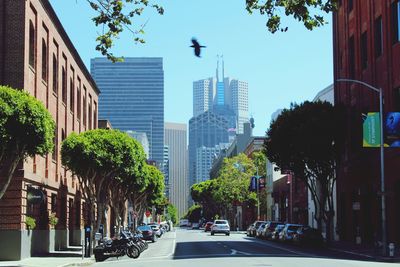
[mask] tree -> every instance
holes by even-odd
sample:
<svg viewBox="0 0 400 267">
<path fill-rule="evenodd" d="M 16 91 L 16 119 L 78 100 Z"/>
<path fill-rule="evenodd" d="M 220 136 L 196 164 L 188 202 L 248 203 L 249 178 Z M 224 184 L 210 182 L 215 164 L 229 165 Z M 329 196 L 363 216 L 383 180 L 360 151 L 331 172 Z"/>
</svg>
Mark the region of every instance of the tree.
<svg viewBox="0 0 400 267">
<path fill-rule="evenodd" d="M 299 105 L 292 105 L 290 109 L 283 110 L 280 116 L 274 121 L 271 124 L 267 134 L 268 139 L 265 144 L 267 158 L 278 166 L 282 170 L 289 170 L 294 172 L 295 177 L 305 181 L 311 193 L 316 210 L 315 217 L 318 223 L 318 227 L 321 229 L 323 221 L 327 227 L 327 239 L 330 240 L 332 229 L 332 219 L 334 215 L 333 198 L 333 192 L 336 178 L 334 173 L 335 167 L 335 162 L 343 146 L 344 123 L 342 108 L 334 107 L 329 103 L 325 102 L 309 102 L 307 101 Z"/>
<path fill-rule="evenodd" d="M 202 206 L 203 210 L 203 217 L 210 219 L 214 218 L 217 213 L 222 209 L 219 204 L 214 197 L 215 191 L 219 188 L 217 183 L 221 180 L 215 179 L 211 179 L 195 184 L 191 188 L 191 196 L 194 201 Z"/>
<path fill-rule="evenodd" d="M 114 44 L 114 40 L 118 38 L 120 34 L 124 29 L 130 31 L 134 36 L 134 43 L 145 43 L 145 40 L 139 36 L 144 34 L 144 30 L 145 24 L 143 24 L 138 27 L 133 27 L 133 20 L 142 14 L 147 6 L 155 8 L 159 14 L 163 15 L 164 11 L 162 7 L 156 4 L 151 4 L 149 0 L 86 0 L 92 9 L 98 13 L 98 15 L 92 19 L 97 27 L 101 27 L 103 31 L 96 39 L 97 43 L 96 50 L 100 51 L 101 53 L 114 62 L 118 61 L 122 61 L 122 58 L 116 57 L 110 51 Z"/>
<path fill-rule="evenodd" d="M 166 208 L 167 218 L 167 219 L 171 220 L 174 225 L 176 225 L 178 222 L 178 211 L 176 207 L 173 204 L 169 203 Z"/>
<path fill-rule="evenodd" d="M 77 176 L 82 188 L 86 199 L 92 208 L 91 217 L 91 223 L 97 222 L 94 225 L 94 232 L 98 232 L 99 226 L 102 221 L 109 186 L 116 177 L 139 177 L 144 164 L 145 156 L 144 152 L 140 144 L 128 135 L 118 130 L 113 130 L 97 129 L 84 132 L 79 134 L 73 133 L 63 141 L 61 150 L 62 162 L 73 174 Z M 95 204 L 97 208 L 97 219 L 95 222 Z"/>
<path fill-rule="evenodd" d="M 188 210 L 185 216 L 183 217 L 189 220 L 189 222 L 199 222 L 201 218 L 202 208 L 200 205 L 194 204 L 196 205 L 192 205 Z"/>
<path fill-rule="evenodd" d="M 271 33 L 274 33 L 279 30 L 283 32 L 288 30 L 289 27 L 281 26 L 281 18 L 280 13 L 283 13 L 287 16 L 291 16 L 298 21 L 303 23 L 308 30 L 312 30 L 317 27 L 324 26 L 326 22 L 323 15 L 333 11 L 337 9 L 337 0 L 246 0 L 246 8 L 249 13 L 251 13 L 255 10 L 259 11 L 261 15 L 267 15 L 267 21 L 266 26 Z"/>
<path fill-rule="evenodd" d="M 256 199 L 255 194 L 249 191 L 250 181 L 251 177 L 256 173 L 255 167 L 251 159 L 250 159 L 244 154 L 242 153 L 232 158 L 225 158 L 222 165 L 218 178 L 220 181 L 218 185 L 218 188 L 215 193 L 215 198 L 227 211 L 232 206 L 234 202 L 239 202 L 239 203 L 253 199 Z"/>
<path fill-rule="evenodd" d="M 161 171 L 154 166 L 146 164 L 143 169 L 141 176 L 139 178 L 142 182 L 144 186 L 139 190 L 132 190 L 129 194 L 129 199 L 135 212 L 139 215 L 139 220 L 143 220 L 143 215 L 146 209 L 154 205 L 160 204 L 164 199 L 164 177 Z"/>
<path fill-rule="evenodd" d="M 42 103 L 26 92 L 21 90 L 17 90 L 6 86 L 0 86 L 0 165 L 1 169 L 0 178 L 0 199 L 3 197 L 9 185 L 19 162 L 24 159 L 36 155 L 44 156 L 53 151 L 54 144 L 53 142 L 55 130 L 55 123 L 50 114 Z"/>
<path fill-rule="evenodd" d="M 114 62 L 123 60 L 124 59 L 113 55 L 110 49 L 114 46 L 114 42 L 125 29 L 134 35 L 134 43 L 145 43 L 144 39 L 140 37 L 144 32 L 145 24 L 138 25 L 134 25 L 134 19 L 142 15 L 146 7 L 153 7 L 160 15 L 164 14 L 164 8 L 157 4 L 151 4 L 149 0 L 86 0 L 92 9 L 99 14 L 92 19 L 96 26 L 104 30 L 98 35 L 96 49 L 108 58 Z M 285 16 L 290 16 L 303 23 L 306 28 L 310 30 L 326 24 L 324 15 L 337 9 L 337 0 L 246 0 L 246 9 L 251 15 L 255 10 L 268 17 L 266 25 L 269 31 L 273 33 L 277 31 L 287 31 L 287 27 L 281 25 L 281 14 L 285 14 Z"/>
</svg>

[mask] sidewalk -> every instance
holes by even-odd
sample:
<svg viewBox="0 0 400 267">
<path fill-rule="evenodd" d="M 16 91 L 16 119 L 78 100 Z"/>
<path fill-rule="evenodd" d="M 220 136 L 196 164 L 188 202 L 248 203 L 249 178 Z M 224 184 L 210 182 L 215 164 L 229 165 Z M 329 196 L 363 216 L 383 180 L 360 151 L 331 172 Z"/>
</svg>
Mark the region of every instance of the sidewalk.
<svg viewBox="0 0 400 267">
<path fill-rule="evenodd" d="M 328 247 L 329 250 L 340 252 L 353 255 L 369 258 L 377 261 L 388 262 L 400 262 L 400 249 L 397 247 L 395 250 L 394 257 L 384 256 L 381 255 L 382 249 L 375 248 L 371 246 L 365 245 L 357 245 L 353 243 L 349 242 L 341 241 L 336 241 L 331 243 Z"/>
<path fill-rule="evenodd" d="M 85 258 L 83 259 L 75 257 L 32 257 L 30 258 L 24 259 L 20 261 L 0 261 L 0 267 L 56 267 L 79 266 L 89 266 L 95 262 L 94 258 Z"/>
</svg>

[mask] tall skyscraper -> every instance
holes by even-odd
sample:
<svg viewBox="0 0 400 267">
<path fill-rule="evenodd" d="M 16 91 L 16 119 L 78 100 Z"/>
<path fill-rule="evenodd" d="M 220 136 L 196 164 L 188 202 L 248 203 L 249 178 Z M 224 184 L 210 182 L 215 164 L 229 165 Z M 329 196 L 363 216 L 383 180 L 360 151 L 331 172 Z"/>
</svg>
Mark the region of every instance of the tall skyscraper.
<svg viewBox="0 0 400 267">
<path fill-rule="evenodd" d="M 161 167 L 163 162 L 164 130 L 164 83 L 163 58 L 125 58 L 123 62 L 113 63 L 105 58 L 95 58 L 91 60 L 91 73 L 102 93 L 99 98 L 99 118 L 109 119 L 114 128 L 126 131 L 128 130 L 146 133 L 149 141 L 150 153 L 149 158 L 157 162 L 157 166 Z"/>
<path fill-rule="evenodd" d="M 188 200 L 189 192 L 187 175 L 188 173 L 187 166 L 188 168 L 187 141 L 187 124 L 173 123 L 165 122 L 165 143 L 169 149 L 169 201 L 177 208 L 179 217 L 180 216 L 184 215 L 188 208 Z"/>
<path fill-rule="evenodd" d="M 200 80 L 193 82 L 193 116 L 195 117 L 206 111 L 210 111 L 223 117 L 228 121 L 228 125 L 232 132 L 235 128 L 235 132 L 240 134 L 243 133 L 243 123 L 248 122 L 248 86 L 247 82 L 242 81 L 225 77 L 224 70 L 224 62 L 222 59 L 222 73 L 220 73 L 220 61 L 217 62 L 216 77 Z"/>
<path fill-rule="evenodd" d="M 199 115 L 190 119 L 189 124 L 189 174 L 190 186 L 200 180 L 204 179 L 196 176 L 198 166 L 197 165 L 197 149 L 202 147 L 206 147 L 213 148 L 217 145 L 229 142 L 228 129 L 228 121 L 223 117 L 215 114 L 209 111 L 207 111 Z"/>
</svg>

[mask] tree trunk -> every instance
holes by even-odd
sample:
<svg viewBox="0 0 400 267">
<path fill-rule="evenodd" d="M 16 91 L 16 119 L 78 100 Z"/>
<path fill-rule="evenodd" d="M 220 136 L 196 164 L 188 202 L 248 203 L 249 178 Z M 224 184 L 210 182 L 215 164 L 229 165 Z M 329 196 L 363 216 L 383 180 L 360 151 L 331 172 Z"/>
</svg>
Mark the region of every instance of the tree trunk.
<svg viewBox="0 0 400 267">
<path fill-rule="evenodd" d="M 3 161 L 0 166 L 3 168 L 8 165 L 9 166 L 7 170 L 6 169 L 5 174 L 0 181 L 0 199 L 2 199 L 2 198 L 9 186 L 12 178 L 14 174 L 15 170 L 18 165 L 18 164 L 22 157 L 18 155 L 14 155 L 9 161 L 7 160 L 9 163 L 9 164 Z"/>
</svg>

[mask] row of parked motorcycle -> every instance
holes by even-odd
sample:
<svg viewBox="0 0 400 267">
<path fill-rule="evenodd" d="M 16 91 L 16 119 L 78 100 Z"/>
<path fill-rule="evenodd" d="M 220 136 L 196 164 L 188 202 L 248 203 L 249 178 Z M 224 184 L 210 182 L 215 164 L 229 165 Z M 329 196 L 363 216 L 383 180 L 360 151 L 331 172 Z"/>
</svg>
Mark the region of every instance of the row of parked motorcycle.
<svg viewBox="0 0 400 267">
<path fill-rule="evenodd" d="M 306 225 L 296 224 L 290 224 L 281 222 L 273 221 L 256 221 L 248 227 L 247 232 L 247 236 L 254 237 L 276 241 L 291 242 L 302 245 L 313 245 L 318 246 L 323 244 L 324 242 L 323 236 L 319 230 Z"/>
<path fill-rule="evenodd" d="M 120 231 L 119 236 L 112 238 L 105 238 L 100 240 L 98 245 L 94 248 L 93 252 L 95 257 L 96 262 L 100 262 L 105 260 L 111 257 L 121 257 L 126 255 L 131 258 L 135 259 L 139 257 L 142 252 L 148 248 L 148 241 L 156 242 L 158 238 L 162 237 L 165 232 L 172 230 L 172 224 L 164 223 L 166 224 L 157 224 L 153 223 L 155 224 L 142 225 L 136 228 L 136 231 L 132 232 L 127 229 Z"/>
</svg>

